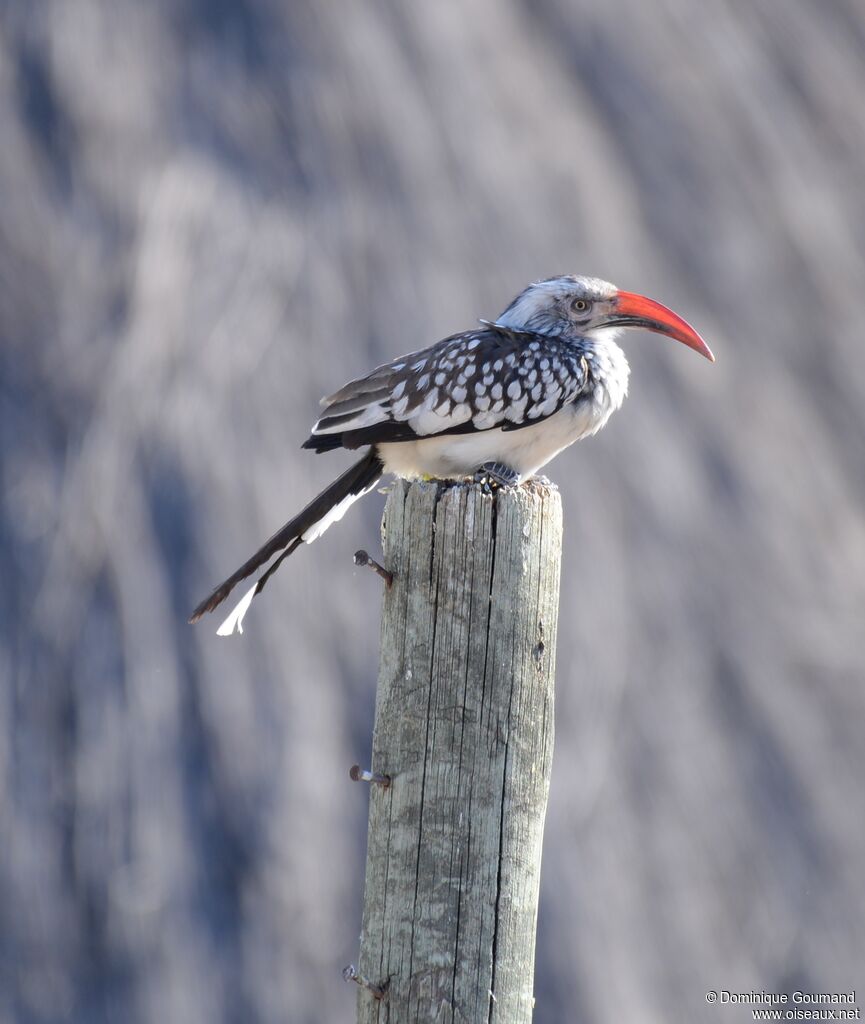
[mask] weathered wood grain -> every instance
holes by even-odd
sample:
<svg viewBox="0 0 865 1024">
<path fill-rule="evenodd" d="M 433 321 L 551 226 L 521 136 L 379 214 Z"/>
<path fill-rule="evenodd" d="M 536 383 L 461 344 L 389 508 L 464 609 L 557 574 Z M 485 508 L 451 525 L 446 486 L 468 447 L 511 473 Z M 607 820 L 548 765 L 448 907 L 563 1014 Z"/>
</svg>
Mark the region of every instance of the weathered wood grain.
<svg viewBox="0 0 865 1024">
<path fill-rule="evenodd" d="M 372 767 L 394 779 L 388 789 L 372 786 L 360 972 L 372 981 L 389 985 L 385 1001 L 358 989 L 358 1019 L 362 1022 L 520 1022 L 532 1019 L 535 938 L 542 838 L 553 746 L 554 669 L 561 544 L 561 503 L 556 490 L 539 484 L 487 497 L 478 487 L 396 482 L 388 500 L 383 523 L 384 563 L 396 576 L 384 599 Z"/>
</svg>

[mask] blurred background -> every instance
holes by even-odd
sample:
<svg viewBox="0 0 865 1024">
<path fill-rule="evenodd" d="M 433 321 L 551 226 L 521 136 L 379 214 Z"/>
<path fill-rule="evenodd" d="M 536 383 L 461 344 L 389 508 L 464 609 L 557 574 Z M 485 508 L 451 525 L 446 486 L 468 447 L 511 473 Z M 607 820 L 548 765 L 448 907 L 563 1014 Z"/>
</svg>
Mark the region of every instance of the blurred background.
<svg viewBox="0 0 865 1024">
<path fill-rule="evenodd" d="M 1 0 L 0 30 L 0 1022 L 351 1022 L 356 994 L 339 973 L 358 953 L 368 793 L 348 780 L 349 765 L 368 761 L 378 655 L 379 581 L 351 563 L 355 548 L 377 549 L 382 496 L 372 495 L 323 541 L 295 555 L 252 610 L 243 639 L 216 638 L 217 618 L 187 627 L 189 609 L 352 459 L 300 452 L 320 396 L 379 362 L 494 316 L 530 280 L 570 271 L 598 275 L 666 302 L 698 327 L 718 355 L 715 367 L 659 336 L 628 334 L 632 395 L 600 436 L 561 455 L 548 471 L 564 493 L 566 527 L 558 661 L 557 747 L 546 835 L 536 981 L 536 1022 L 750 1021 L 749 1008 L 705 1005 L 706 990 L 865 990 L 865 335 L 865 7 L 857 0 L 701 4 L 698 0 L 312 4 L 259 0 Z"/>
</svg>

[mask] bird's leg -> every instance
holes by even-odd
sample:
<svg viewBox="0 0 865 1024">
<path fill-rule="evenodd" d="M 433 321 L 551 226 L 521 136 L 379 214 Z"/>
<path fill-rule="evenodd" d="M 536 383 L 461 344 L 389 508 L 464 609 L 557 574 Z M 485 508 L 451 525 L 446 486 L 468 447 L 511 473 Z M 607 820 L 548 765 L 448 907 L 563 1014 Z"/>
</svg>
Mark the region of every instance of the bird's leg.
<svg viewBox="0 0 865 1024">
<path fill-rule="evenodd" d="M 513 469 L 499 462 L 488 462 L 479 467 L 474 476 L 474 482 L 480 483 L 487 494 L 503 487 L 516 487 L 520 480 L 520 475 Z"/>
</svg>

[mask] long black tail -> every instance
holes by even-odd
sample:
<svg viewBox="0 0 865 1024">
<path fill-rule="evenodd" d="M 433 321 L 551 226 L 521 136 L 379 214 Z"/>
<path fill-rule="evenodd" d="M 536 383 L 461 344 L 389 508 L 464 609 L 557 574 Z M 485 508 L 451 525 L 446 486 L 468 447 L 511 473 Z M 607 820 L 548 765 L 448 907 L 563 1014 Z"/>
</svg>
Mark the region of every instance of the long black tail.
<svg viewBox="0 0 865 1024">
<path fill-rule="evenodd" d="M 259 550 L 197 606 L 189 619 L 189 623 L 195 623 L 206 613 L 214 610 L 224 601 L 237 584 L 251 575 L 278 553 L 283 553 L 267 570 L 218 632 L 228 634 L 236 628 L 241 631 L 241 621 L 253 597 L 261 591 L 269 578 L 282 562 L 302 543 L 314 540 L 334 522 L 338 520 L 352 503 L 374 487 L 383 474 L 383 465 L 375 448 L 371 448 L 367 455 L 338 478 L 298 514 L 271 537 L 263 547 Z"/>
</svg>

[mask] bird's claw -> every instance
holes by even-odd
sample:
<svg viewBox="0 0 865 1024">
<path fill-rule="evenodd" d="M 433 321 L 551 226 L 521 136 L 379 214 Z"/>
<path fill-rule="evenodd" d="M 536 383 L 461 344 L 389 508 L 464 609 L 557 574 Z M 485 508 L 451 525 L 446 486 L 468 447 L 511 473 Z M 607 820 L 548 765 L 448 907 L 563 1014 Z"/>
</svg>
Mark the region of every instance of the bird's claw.
<svg viewBox="0 0 865 1024">
<path fill-rule="evenodd" d="M 491 494 L 502 488 L 514 487 L 519 484 L 520 477 L 517 472 L 502 463 L 490 462 L 481 466 L 474 474 L 474 482 L 480 484 L 484 493 Z"/>
</svg>

